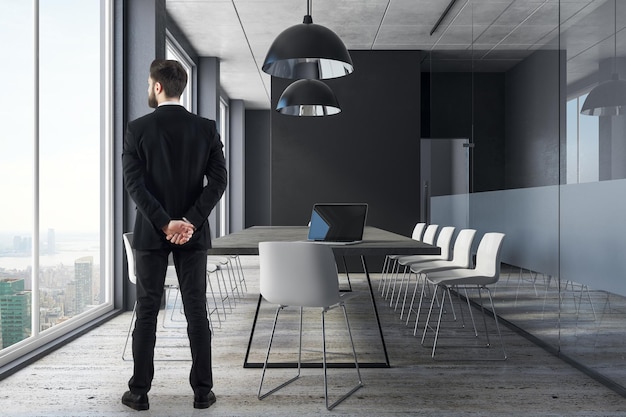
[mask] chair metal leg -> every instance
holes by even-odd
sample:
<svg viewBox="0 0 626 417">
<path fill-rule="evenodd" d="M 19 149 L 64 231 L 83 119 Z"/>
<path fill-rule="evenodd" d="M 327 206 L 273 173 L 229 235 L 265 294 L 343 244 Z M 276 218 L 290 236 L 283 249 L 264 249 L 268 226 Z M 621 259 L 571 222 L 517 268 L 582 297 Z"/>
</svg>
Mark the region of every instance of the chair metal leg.
<svg viewBox="0 0 626 417">
<path fill-rule="evenodd" d="M 425 294 L 427 282 L 423 279 L 420 297 L 416 313 L 416 318 L 415 322 L 413 335 L 415 336 L 418 328 L 419 319 L 421 311 L 423 300 Z M 415 287 L 411 303 L 411 307 L 409 309 L 409 313 L 411 311 L 415 297 L 417 289 L 417 281 Z M 407 316 L 407 324 L 408 326 L 409 316 Z M 419 276 L 422 274 L 418 274 L 418 280 Z"/>
<path fill-rule="evenodd" d="M 233 279 L 232 268 L 230 267 L 229 260 L 227 260 L 227 262 L 223 267 L 219 266 L 222 271 L 225 270 L 229 280 L 230 286 L 230 291 L 232 296 L 233 302 L 234 303 L 236 307 L 237 299 L 240 296 L 238 287 L 236 279 Z"/>
<path fill-rule="evenodd" d="M 342 260 L 344 268 L 344 272 L 345 271 L 348 284 L 348 290 L 352 292 L 352 288 L 349 273 L 346 261 L 345 256 L 342 256 Z"/>
<path fill-rule="evenodd" d="M 133 328 L 134 322 L 135 324 L 136 315 L 137 301 L 135 301 L 133 308 L 131 319 L 128 330 L 122 354 L 122 361 L 132 361 L 135 359 L 126 357 L 126 352 Z M 168 358 L 164 359 L 159 359 L 155 358 L 154 361 L 162 361 L 166 362 L 173 361 L 190 361 L 192 358 L 186 359 L 172 359 Z M 170 337 L 165 337 L 168 338 Z"/>
<path fill-rule="evenodd" d="M 423 345 L 425 339 L 426 333 L 430 325 L 430 320 L 432 313 L 432 311 L 436 297 L 438 286 L 435 286 L 435 288 L 431 300 L 429 309 L 426 320 L 424 325 L 424 329 L 421 341 L 422 346 Z"/>
<path fill-rule="evenodd" d="M 402 288 L 404 284 L 405 278 L 407 274 L 407 266 L 404 266 L 403 274 L 400 283 L 398 290 L 398 294 L 396 300 L 394 308 L 394 311 L 396 311 L 398 306 L 399 301 L 401 296 Z"/>
<path fill-rule="evenodd" d="M 502 349 L 503 356 L 502 360 L 506 360 L 507 356 L 499 325 L 498 318 L 498 316 L 496 312 L 495 307 L 491 293 L 491 291 L 486 287 L 482 287 L 486 290 L 487 290 L 491 306 L 491 308 L 494 318 L 497 331 L 500 341 Z"/>
<path fill-rule="evenodd" d="M 438 338 L 440 329 L 442 314 L 444 309 L 445 301 L 445 289 L 442 289 L 444 292 L 442 299 L 436 328 L 435 333 L 431 355 L 434 358 Z M 436 289 L 435 287 L 435 294 L 436 296 L 436 291 L 439 286 L 438 285 Z"/>
<path fill-rule="evenodd" d="M 167 324 L 166 320 L 168 316 L 167 312 L 171 293 L 173 289 L 175 292 L 174 302 L 171 308 L 171 312 L 169 314 L 169 321 L 172 323 L 181 323 L 186 322 L 186 318 L 184 319 L 175 319 L 174 317 L 177 307 L 179 300 L 180 291 L 178 287 L 172 286 L 165 286 L 165 305 L 162 323 L 162 328 L 179 328 L 182 326 L 171 326 Z M 182 302 L 179 311 L 180 314 L 184 315 Z"/>
<path fill-rule="evenodd" d="M 507 357 L 495 307 L 490 289 L 484 286 L 478 286 L 480 307 L 483 315 L 483 320 L 487 342 L 485 347 L 489 348 L 491 346 L 486 319 L 486 314 L 483 303 L 482 296 L 482 289 L 486 290 L 488 294 L 492 312 L 494 317 L 497 333 L 500 340 L 502 351 L 502 358 L 480 358 L 476 359 L 468 358 L 461 358 L 455 360 L 474 361 L 481 361 L 506 360 Z M 445 299 L 445 292 L 442 298 L 441 306 L 437 323 L 435 330 L 435 334 L 431 353 L 431 357 L 435 359 L 437 343 L 440 330 L 441 320 Z M 427 320 L 422 337 L 422 346 L 424 343 L 425 337 L 429 327 L 432 329 L 430 325 L 430 319 L 435 297 L 432 298 L 430 308 Z M 435 289 L 435 295 L 440 286 L 444 293 L 448 287 L 444 285 L 437 285 Z M 469 298 L 466 291 L 466 297 L 470 314 L 472 314 L 472 309 Z M 474 325 L 474 332 L 476 337 L 478 337 L 477 331 L 472 315 L 472 321 Z M 463 289 L 467 289 L 465 286 Z"/>
<path fill-rule="evenodd" d="M 211 309 L 209 306 L 208 299 L 207 297 L 207 311 L 209 315 L 209 319 L 214 312 L 217 316 L 219 327 L 220 329 L 221 327 L 221 320 L 219 312 L 219 308 L 216 300 L 215 295 L 210 278 L 210 272 L 208 271 L 206 272 L 207 278 L 207 282 L 213 301 L 215 308 Z M 211 320 L 211 324 L 212 326 L 212 322 Z"/>
<path fill-rule="evenodd" d="M 218 286 L 218 290 L 220 295 L 220 301 L 222 305 L 222 309 L 224 314 L 224 320 L 226 317 L 225 301 L 224 303 L 225 298 L 223 295 L 219 278 L 218 274 L 219 268 L 216 272 L 216 281 Z M 209 274 L 208 279 L 210 279 L 210 275 Z M 210 285 L 210 286 L 212 290 L 212 285 Z"/>
<path fill-rule="evenodd" d="M 299 339 L 299 345 L 297 369 L 297 375 L 285 382 L 263 394 L 261 393 L 265 375 L 267 369 L 270 352 L 274 336 L 279 313 L 286 307 L 284 306 L 279 306 L 276 311 L 275 317 L 272 329 L 265 360 L 264 362 L 262 374 L 257 396 L 259 400 L 262 400 L 268 396 L 288 385 L 296 380 L 300 377 L 301 371 L 302 334 L 302 316 L 303 308 L 300 307 Z"/>
<path fill-rule="evenodd" d="M 222 297 L 222 302 L 224 305 L 224 300 L 227 300 L 228 302 L 229 307 L 229 311 L 232 312 L 232 309 L 231 298 L 228 293 L 228 289 L 226 283 L 222 267 L 218 265 L 218 272 L 222 279 L 222 281 L 226 295 Z M 219 277 L 217 280 L 219 286 Z M 221 287 L 220 290 L 220 294 L 222 294 L 221 291 Z M 224 309 L 224 314 L 226 314 L 225 310 Z"/>
<path fill-rule="evenodd" d="M 400 319 L 402 320 L 404 315 L 404 312 L 406 304 L 407 295 L 411 280 L 412 271 L 409 270 L 409 272 L 405 289 L 402 306 L 400 315 Z M 419 276 L 416 275 L 416 287 L 418 284 Z M 410 313 L 410 308 L 407 314 L 409 317 Z M 407 317 L 407 321 L 408 323 L 408 319 Z"/>
<path fill-rule="evenodd" d="M 322 322 L 323 344 L 323 358 L 324 380 L 325 401 L 327 410 L 331 410 L 350 396 L 359 389 L 363 387 L 362 380 L 358 363 L 355 349 L 347 314 L 344 304 L 341 304 L 349 337 L 353 355 L 355 367 L 358 378 L 358 383 L 347 393 L 331 404 L 329 404 L 328 389 L 327 362 L 326 340 L 325 325 L 325 313 L 329 310 L 325 309 L 322 312 Z"/>
<path fill-rule="evenodd" d="M 243 291 L 247 293 L 247 284 L 245 280 L 245 276 L 242 264 L 239 255 L 232 255 L 237 271 L 237 275 L 239 279 L 239 285 L 243 284 Z"/>
<path fill-rule="evenodd" d="M 393 273 L 393 288 L 391 288 L 391 294 L 389 302 L 389 306 L 390 308 L 393 304 L 393 297 L 396 293 L 396 285 L 398 282 L 398 276 L 400 273 L 400 264 L 401 263 L 396 260 L 395 261 Z M 389 295 L 389 289 L 387 289 L 387 295 Z M 389 282 L 389 285 L 391 285 L 391 282 Z"/>
<path fill-rule="evenodd" d="M 122 360 L 125 361 L 129 361 L 133 359 L 127 359 L 125 356 L 126 351 L 128 343 L 131 333 L 136 313 L 137 302 L 135 301 L 133 308 L 131 319 L 125 343 L 122 354 Z"/>
<path fill-rule="evenodd" d="M 381 291 L 381 296 L 384 291 L 386 275 L 388 271 L 388 266 L 390 261 L 390 257 L 386 255 L 381 271 L 381 279 L 379 280 L 378 291 Z"/>
<path fill-rule="evenodd" d="M 389 294 L 389 292 L 391 288 L 392 281 L 394 281 L 393 277 L 396 270 L 396 266 L 398 266 L 398 263 L 396 259 L 391 260 L 391 270 L 386 279 L 387 283 L 386 290 L 384 287 L 382 296 L 386 299 Z"/>
</svg>

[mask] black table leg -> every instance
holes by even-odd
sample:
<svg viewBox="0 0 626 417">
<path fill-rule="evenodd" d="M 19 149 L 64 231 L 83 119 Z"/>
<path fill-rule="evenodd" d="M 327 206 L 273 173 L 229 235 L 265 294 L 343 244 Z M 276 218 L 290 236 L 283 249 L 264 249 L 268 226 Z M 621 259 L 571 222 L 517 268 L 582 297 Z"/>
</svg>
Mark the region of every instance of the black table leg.
<svg viewBox="0 0 626 417">
<path fill-rule="evenodd" d="M 361 256 L 362 263 L 364 272 L 365 273 L 369 289 L 373 308 L 374 310 L 377 323 L 380 335 L 382 345 L 384 353 L 386 366 L 389 367 L 390 365 L 388 354 L 384 338 L 382 327 L 381 325 L 377 307 L 375 297 L 372 286 L 365 258 L 364 256 Z"/>
<path fill-rule="evenodd" d="M 247 368 L 252 366 L 248 366 L 249 364 L 248 360 L 252 342 L 256 325 L 262 300 L 262 295 L 259 294 L 259 296 L 255 313 L 248 343 L 245 357 L 244 362 L 244 368 Z"/>
</svg>

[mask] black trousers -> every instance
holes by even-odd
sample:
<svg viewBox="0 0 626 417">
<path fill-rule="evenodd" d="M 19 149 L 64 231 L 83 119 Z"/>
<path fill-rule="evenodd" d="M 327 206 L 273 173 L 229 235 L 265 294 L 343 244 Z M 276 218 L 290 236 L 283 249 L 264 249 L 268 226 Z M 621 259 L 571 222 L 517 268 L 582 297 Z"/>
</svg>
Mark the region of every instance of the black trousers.
<svg viewBox="0 0 626 417">
<path fill-rule="evenodd" d="M 164 291 L 164 284 L 170 250 L 155 250 L 145 251 L 135 250 L 137 283 L 136 288 L 137 296 L 136 317 L 132 345 L 134 364 L 133 375 L 129 381 L 130 391 L 135 394 L 145 394 L 150 390 L 154 374 L 154 352 L 156 337 L 157 318 Z M 207 395 L 213 388 L 211 354 L 211 334 L 206 306 L 206 273 L 207 255 L 205 250 L 198 251 L 194 250 L 174 249 L 172 253 L 177 274 L 187 323 L 187 331 L 191 350 L 192 362 L 189 380 L 195 395 Z"/>
</svg>

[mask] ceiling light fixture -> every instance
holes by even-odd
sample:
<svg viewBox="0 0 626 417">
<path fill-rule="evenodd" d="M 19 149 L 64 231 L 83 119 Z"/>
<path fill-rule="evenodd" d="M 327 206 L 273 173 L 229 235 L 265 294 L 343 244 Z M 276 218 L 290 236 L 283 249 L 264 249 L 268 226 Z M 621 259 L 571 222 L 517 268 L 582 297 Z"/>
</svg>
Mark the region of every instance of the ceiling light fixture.
<svg viewBox="0 0 626 417">
<path fill-rule="evenodd" d="M 341 39 L 330 29 L 313 23 L 311 13 L 311 0 L 307 0 L 307 13 L 304 17 L 303 23 L 289 27 L 279 34 L 270 47 L 262 67 L 263 71 L 273 76 L 282 78 L 297 79 L 307 78 L 312 79 L 327 79 L 341 77 L 352 73 L 354 69 L 350 55 Z"/>
<path fill-rule="evenodd" d="M 302 79 L 294 82 L 287 87 L 280 96 L 276 109 L 280 114 L 295 116 L 324 116 L 338 114 L 341 109 L 333 91 L 324 82 L 313 79 Z"/>
<path fill-rule="evenodd" d="M 585 100 L 581 109 L 581 114 L 596 116 L 614 116 L 626 114 L 626 81 L 619 79 L 617 68 L 617 21 L 617 0 L 615 0 L 614 20 L 614 53 L 613 72 L 610 80 L 602 82 L 591 90 Z"/>
</svg>

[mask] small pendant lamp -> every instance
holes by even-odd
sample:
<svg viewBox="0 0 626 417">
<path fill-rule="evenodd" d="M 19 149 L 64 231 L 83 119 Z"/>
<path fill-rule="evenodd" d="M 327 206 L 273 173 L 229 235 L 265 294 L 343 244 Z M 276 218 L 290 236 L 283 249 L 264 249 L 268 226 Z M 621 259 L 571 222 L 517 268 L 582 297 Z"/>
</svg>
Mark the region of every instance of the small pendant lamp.
<svg viewBox="0 0 626 417">
<path fill-rule="evenodd" d="M 341 110 L 334 93 L 324 82 L 313 79 L 302 79 L 294 82 L 287 87 L 280 96 L 276 109 L 280 114 L 295 116 L 324 116 L 338 114 Z"/>
</svg>

